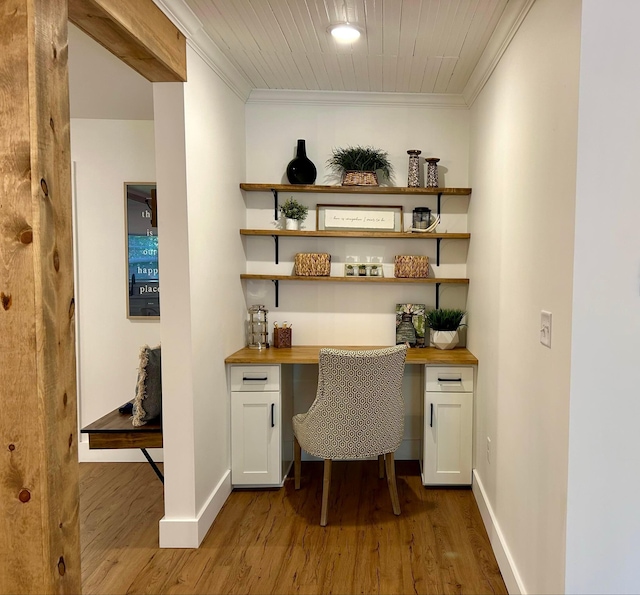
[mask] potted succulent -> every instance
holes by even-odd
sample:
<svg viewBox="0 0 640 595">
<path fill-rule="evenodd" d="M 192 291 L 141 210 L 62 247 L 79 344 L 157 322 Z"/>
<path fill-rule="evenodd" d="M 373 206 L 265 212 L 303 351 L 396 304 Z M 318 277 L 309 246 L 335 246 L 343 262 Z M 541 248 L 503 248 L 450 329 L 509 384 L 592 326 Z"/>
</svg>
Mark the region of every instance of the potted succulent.
<svg viewBox="0 0 640 595">
<path fill-rule="evenodd" d="M 462 321 L 466 313 L 464 310 L 456 309 L 434 309 L 425 314 L 426 324 L 430 329 L 430 341 L 433 346 L 439 349 L 452 349 L 459 343 L 459 336 L 458 332 L 459 328 L 466 325 Z"/>
<path fill-rule="evenodd" d="M 306 218 L 308 213 L 308 207 L 299 202 L 292 197 L 291 197 L 278 207 L 280 211 L 285 218 L 285 229 L 290 230 L 298 230 L 300 222 Z"/>
<path fill-rule="evenodd" d="M 335 173 L 341 176 L 343 185 L 378 185 L 377 171 L 389 182 L 393 172 L 393 168 L 386 152 L 369 146 L 350 146 L 345 148 L 334 148 L 331 156 L 327 162 L 330 169 Z"/>
</svg>

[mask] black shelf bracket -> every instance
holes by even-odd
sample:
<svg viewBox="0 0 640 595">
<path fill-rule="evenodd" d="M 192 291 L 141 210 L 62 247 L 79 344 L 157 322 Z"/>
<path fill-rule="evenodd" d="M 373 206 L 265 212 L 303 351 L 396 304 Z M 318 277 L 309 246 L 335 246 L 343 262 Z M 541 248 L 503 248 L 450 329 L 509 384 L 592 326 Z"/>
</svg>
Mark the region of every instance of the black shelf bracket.
<svg viewBox="0 0 640 595">
<path fill-rule="evenodd" d="M 438 309 L 439 309 L 439 305 L 440 299 L 439 300 L 440 294 L 440 283 L 436 283 L 436 289 L 435 304 L 435 308 Z"/>
<path fill-rule="evenodd" d="M 279 264 L 279 236 L 275 235 L 272 235 L 275 245 L 275 264 Z"/>
<path fill-rule="evenodd" d="M 274 220 L 278 221 L 278 191 L 275 189 L 271 189 L 272 192 L 274 197 Z"/>
<path fill-rule="evenodd" d="M 441 213 L 441 202 L 442 192 L 439 192 L 437 196 L 437 216 L 439 217 Z"/>
<path fill-rule="evenodd" d="M 436 255 L 436 265 L 439 266 L 440 264 L 440 251 L 441 239 L 443 238 L 437 238 Z"/>
<path fill-rule="evenodd" d="M 275 291 L 275 307 L 277 308 L 279 305 L 279 280 L 275 279 L 270 280 L 274 283 Z"/>
</svg>

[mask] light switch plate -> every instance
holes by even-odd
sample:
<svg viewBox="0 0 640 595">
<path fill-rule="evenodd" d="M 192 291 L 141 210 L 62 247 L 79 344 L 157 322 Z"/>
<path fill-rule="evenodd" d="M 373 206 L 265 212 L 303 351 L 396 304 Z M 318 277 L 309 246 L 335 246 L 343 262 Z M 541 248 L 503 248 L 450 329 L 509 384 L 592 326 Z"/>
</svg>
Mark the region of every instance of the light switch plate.
<svg viewBox="0 0 640 595">
<path fill-rule="evenodd" d="M 545 311 L 541 311 L 540 332 L 540 343 L 550 348 L 551 348 L 552 315 L 551 312 Z"/>
</svg>

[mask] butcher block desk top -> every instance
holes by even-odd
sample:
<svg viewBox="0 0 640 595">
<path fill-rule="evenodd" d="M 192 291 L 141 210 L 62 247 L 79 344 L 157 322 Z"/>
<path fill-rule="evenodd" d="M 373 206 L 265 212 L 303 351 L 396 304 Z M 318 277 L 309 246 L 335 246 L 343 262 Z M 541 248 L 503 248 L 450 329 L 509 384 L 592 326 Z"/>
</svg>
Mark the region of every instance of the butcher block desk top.
<svg viewBox="0 0 640 595">
<path fill-rule="evenodd" d="M 322 347 L 331 347 L 336 349 L 367 350 L 382 348 L 375 346 L 294 346 L 289 348 L 276 348 L 272 347 L 259 350 L 245 347 L 232 354 L 225 359 L 225 364 L 317 364 L 319 360 L 319 352 Z M 428 348 L 411 348 L 407 350 L 406 364 L 468 365 L 478 365 L 478 359 L 469 351 L 465 348 L 457 348 L 450 350 L 443 350 L 430 347 Z"/>
</svg>

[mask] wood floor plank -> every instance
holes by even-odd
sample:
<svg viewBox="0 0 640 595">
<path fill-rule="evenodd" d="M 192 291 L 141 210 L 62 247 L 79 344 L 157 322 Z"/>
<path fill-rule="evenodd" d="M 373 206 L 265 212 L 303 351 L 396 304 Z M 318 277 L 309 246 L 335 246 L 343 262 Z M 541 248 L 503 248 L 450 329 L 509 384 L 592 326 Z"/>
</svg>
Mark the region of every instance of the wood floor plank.
<svg viewBox="0 0 640 595">
<path fill-rule="evenodd" d="M 158 523 L 163 514 L 162 486 L 146 463 L 81 463 L 80 468 L 83 592 L 95 594 L 192 594 L 303 595 L 361 593 L 379 594 L 398 593 L 433 594 L 462 593 L 507 593 L 470 489 L 425 489 L 421 484 L 417 462 L 396 461 L 397 485 L 402 514 L 394 516 L 386 480 L 379 479 L 377 461 L 349 462 L 336 461 L 333 465 L 328 527 L 319 526 L 322 492 L 322 462 L 302 462 L 301 489 L 295 491 L 293 477 L 287 479 L 282 489 L 234 490 L 198 550 L 158 549 Z"/>
</svg>

